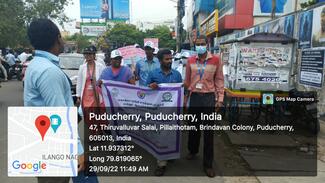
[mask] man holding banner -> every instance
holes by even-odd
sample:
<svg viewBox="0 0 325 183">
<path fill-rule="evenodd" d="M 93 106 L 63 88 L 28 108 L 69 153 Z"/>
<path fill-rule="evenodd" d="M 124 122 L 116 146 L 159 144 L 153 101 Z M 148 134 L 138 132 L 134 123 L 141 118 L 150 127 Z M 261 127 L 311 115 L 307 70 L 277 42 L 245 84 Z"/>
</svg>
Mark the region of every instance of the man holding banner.
<svg viewBox="0 0 325 183">
<path fill-rule="evenodd" d="M 147 81 L 147 86 L 148 86 L 153 89 L 158 89 L 158 84 L 167 83 L 182 83 L 182 79 L 181 75 L 178 71 L 171 68 L 172 62 L 172 55 L 171 51 L 166 49 L 161 49 L 163 50 L 158 51 L 157 56 L 159 60 L 160 64 L 160 68 L 157 69 L 149 73 Z M 167 160 L 159 160 L 158 158 L 158 162 L 157 160 L 158 165 L 155 171 L 155 175 L 158 176 L 163 176 L 165 172 L 167 164 Z"/>
</svg>

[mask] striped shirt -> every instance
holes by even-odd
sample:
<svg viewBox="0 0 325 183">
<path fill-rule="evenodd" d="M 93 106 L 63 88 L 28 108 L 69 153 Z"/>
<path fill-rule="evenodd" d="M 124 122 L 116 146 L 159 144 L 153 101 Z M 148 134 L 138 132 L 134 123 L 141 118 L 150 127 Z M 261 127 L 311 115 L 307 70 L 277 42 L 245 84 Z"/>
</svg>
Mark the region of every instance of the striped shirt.
<svg viewBox="0 0 325 183">
<path fill-rule="evenodd" d="M 192 92 L 201 93 L 215 93 L 216 101 L 223 102 L 224 94 L 224 80 L 222 63 L 218 56 L 215 56 L 208 52 L 207 58 L 205 62 L 200 62 L 198 56 L 194 56 L 189 58 L 186 67 L 185 85 L 192 94 Z M 198 87 L 199 82 L 202 86 L 202 88 Z M 201 77 L 202 74 L 202 79 Z"/>
</svg>

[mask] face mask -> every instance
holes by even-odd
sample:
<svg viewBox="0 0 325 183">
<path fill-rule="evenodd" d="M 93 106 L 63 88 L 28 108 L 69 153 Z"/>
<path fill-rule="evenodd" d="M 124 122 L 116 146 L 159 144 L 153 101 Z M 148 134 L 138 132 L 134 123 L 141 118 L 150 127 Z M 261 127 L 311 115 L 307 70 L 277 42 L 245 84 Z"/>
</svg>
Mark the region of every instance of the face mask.
<svg viewBox="0 0 325 183">
<path fill-rule="evenodd" d="M 196 52 L 201 55 L 207 52 L 207 46 L 196 46 Z"/>
</svg>

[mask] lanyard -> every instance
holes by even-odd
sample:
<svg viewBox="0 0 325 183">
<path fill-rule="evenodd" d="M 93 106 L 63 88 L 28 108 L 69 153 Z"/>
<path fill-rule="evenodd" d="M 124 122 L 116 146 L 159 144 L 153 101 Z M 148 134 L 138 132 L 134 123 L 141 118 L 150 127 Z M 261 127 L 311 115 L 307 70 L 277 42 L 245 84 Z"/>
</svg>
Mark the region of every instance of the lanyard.
<svg viewBox="0 0 325 183">
<path fill-rule="evenodd" d="M 90 73 L 90 69 L 88 63 L 87 64 L 87 70 L 89 78 L 92 83 L 93 79 L 93 76 L 95 71 L 94 70 L 96 69 L 93 69 L 92 73 Z M 95 68 L 95 65 L 94 66 Z"/>
<path fill-rule="evenodd" d="M 64 71 L 62 71 L 62 70 L 59 66 L 54 63 L 53 63 L 52 59 L 49 58 L 45 55 L 41 53 L 35 53 L 35 56 L 44 58 L 48 60 L 54 65 L 59 68 L 62 72 L 66 77 L 69 83 L 71 89 L 72 85 L 72 81 L 71 80 Z"/>
<path fill-rule="evenodd" d="M 204 61 L 204 64 L 202 68 L 202 64 L 199 64 L 199 61 L 197 61 L 198 73 L 200 76 L 200 80 L 201 80 L 204 74 L 207 62 L 208 61 Z"/>
</svg>

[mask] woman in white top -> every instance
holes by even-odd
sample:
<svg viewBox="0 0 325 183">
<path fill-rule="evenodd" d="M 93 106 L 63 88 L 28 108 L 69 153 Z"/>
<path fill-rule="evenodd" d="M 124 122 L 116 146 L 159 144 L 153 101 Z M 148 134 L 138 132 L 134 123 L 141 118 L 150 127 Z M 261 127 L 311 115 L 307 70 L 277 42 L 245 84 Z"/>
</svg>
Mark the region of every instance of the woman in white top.
<svg viewBox="0 0 325 183">
<path fill-rule="evenodd" d="M 96 86 L 96 82 L 102 72 L 105 68 L 102 64 L 95 62 L 96 58 L 96 49 L 94 46 L 90 46 L 86 48 L 85 48 L 83 52 L 84 55 L 86 60 L 86 63 L 80 66 L 78 74 L 78 79 L 76 87 L 77 102 L 77 106 L 81 105 L 82 108 L 85 113 L 84 109 L 88 107 L 100 107 L 99 95 L 100 95 L 97 91 Z"/>
</svg>

